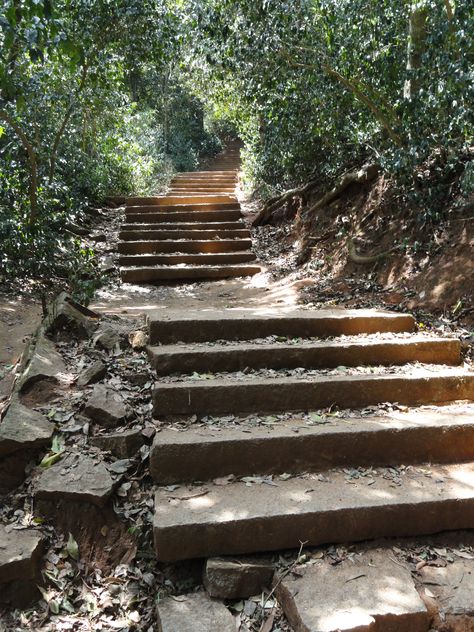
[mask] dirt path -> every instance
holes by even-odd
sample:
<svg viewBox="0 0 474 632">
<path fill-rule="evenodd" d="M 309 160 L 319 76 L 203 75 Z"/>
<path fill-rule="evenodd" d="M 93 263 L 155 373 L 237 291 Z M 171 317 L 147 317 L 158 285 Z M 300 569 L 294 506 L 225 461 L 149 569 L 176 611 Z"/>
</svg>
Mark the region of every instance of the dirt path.
<svg viewBox="0 0 474 632">
<path fill-rule="evenodd" d="M 41 307 L 35 300 L 24 298 L 0 297 L 0 414 L 3 404 L 10 394 L 13 380 L 11 369 L 18 361 L 28 341 L 40 323 L 42 314 Z"/>
</svg>

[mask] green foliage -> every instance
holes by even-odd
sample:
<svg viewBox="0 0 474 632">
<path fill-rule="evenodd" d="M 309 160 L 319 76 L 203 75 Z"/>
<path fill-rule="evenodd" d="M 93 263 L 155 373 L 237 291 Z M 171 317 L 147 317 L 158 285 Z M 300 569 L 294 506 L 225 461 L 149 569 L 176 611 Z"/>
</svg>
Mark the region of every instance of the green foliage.
<svg viewBox="0 0 474 632">
<path fill-rule="evenodd" d="M 83 248 L 68 231 L 68 224 L 82 222 L 89 205 L 102 202 L 109 194 L 155 194 L 166 184 L 175 169 L 195 168 L 201 155 L 217 150 L 216 138 L 204 129 L 202 106 L 183 84 L 173 67 L 182 43 L 179 14 L 167 0 L 23 0 L 0 0 L 0 242 L 0 272 L 4 279 L 22 276 L 46 281 L 53 278 L 71 286 L 70 290 L 84 297 L 91 294 L 98 281 L 93 252 Z"/>
<path fill-rule="evenodd" d="M 302 181 L 312 175 L 323 179 L 364 160 L 376 161 L 397 176 L 406 189 L 425 199 L 437 195 L 447 179 L 457 170 L 472 136 L 474 14 L 468 0 L 442 0 L 402 1 L 344 0 L 250 1 L 214 0 L 204 3 L 197 0 L 187 0 L 184 9 L 191 33 L 188 43 L 194 59 L 193 72 L 201 74 L 201 91 L 225 108 L 247 138 L 246 171 L 254 181 L 286 186 Z M 421 10 L 421 30 L 415 28 L 410 49 L 409 16 Z M 239 96 L 239 114 L 229 103 L 230 86 Z M 435 167 L 425 183 L 421 166 L 428 161 Z M 442 148 L 443 160 L 434 159 Z"/>
</svg>

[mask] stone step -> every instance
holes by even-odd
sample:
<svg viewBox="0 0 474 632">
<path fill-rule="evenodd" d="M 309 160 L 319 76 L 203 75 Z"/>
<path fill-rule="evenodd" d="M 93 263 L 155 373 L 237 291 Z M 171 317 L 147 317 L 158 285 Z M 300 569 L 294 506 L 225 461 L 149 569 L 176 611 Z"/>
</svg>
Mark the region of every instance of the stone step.
<svg viewBox="0 0 474 632">
<path fill-rule="evenodd" d="M 204 265 L 208 264 L 212 265 L 235 264 L 246 263 L 255 261 L 256 257 L 254 253 L 250 251 L 244 251 L 232 253 L 211 253 L 185 254 L 181 253 L 177 254 L 165 254 L 159 255 L 155 254 L 147 255 L 137 255 L 121 256 L 119 259 L 119 266 L 132 266 L 136 267 L 149 266 L 159 266 L 183 264 L 187 264 Z"/>
<path fill-rule="evenodd" d="M 235 188 L 227 188 L 220 187 L 216 190 L 192 187 L 186 188 L 176 188 L 172 187 L 167 193 L 167 195 L 174 196 L 195 196 L 211 194 L 217 193 L 222 194 L 226 193 L 228 194 L 232 194 Z"/>
<path fill-rule="evenodd" d="M 230 555 L 298 548 L 302 542 L 307 546 L 355 541 L 394 536 L 416 536 L 449 530 L 474 528 L 474 462 L 461 465 L 432 465 L 406 468 L 395 477 L 390 470 L 368 477 L 352 478 L 342 471 L 330 470 L 321 475 L 314 474 L 288 480 L 274 479 L 273 484 L 236 482 L 226 485 L 209 484 L 170 491 L 163 487 L 155 495 L 154 541 L 158 561 L 167 562 L 218 555 Z"/>
<path fill-rule="evenodd" d="M 276 378 L 248 378 L 244 379 L 218 378 L 210 380 L 191 380 L 169 383 L 156 383 L 153 392 L 153 411 L 156 416 L 177 415 L 275 412 L 315 410 L 332 406 L 343 408 L 357 408 L 387 402 L 394 402 L 406 405 L 418 405 L 440 403 L 463 399 L 474 400 L 474 374 L 458 369 L 443 369 L 436 372 L 422 369 L 407 374 L 325 375 L 309 378 L 280 377 Z"/>
<path fill-rule="evenodd" d="M 322 310 L 290 310 L 286 311 L 276 310 L 209 310 L 196 311 L 175 311 L 169 310 L 152 313 L 149 317 L 150 343 L 171 344 L 178 342 L 204 342 L 222 339 L 231 340 L 248 340 L 252 338 L 264 338 L 272 335 L 304 338 L 391 332 L 397 333 L 414 331 L 415 321 L 412 315 L 376 310 L 348 310 L 344 309 Z"/>
<path fill-rule="evenodd" d="M 248 251 L 251 247 L 252 243 L 250 239 L 222 239 L 218 240 L 185 240 L 179 241 L 175 240 L 161 241 L 126 241 L 118 243 L 118 252 L 122 254 L 141 254 L 164 253 L 222 253 Z"/>
<path fill-rule="evenodd" d="M 213 222 L 199 222 L 181 222 L 173 223 L 169 222 L 151 223 L 137 223 L 123 224 L 121 228 L 125 231 L 156 230 L 211 230 L 215 229 L 224 230 L 237 230 L 246 229 L 245 224 L 241 221 L 221 222 L 217 221 Z"/>
<path fill-rule="evenodd" d="M 213 169 L 205 171 L 185 172 L 180 172 L 179 175 L 181 177 L 205 177 L 203 178 L 215 176 L 217 177 L 221 176 L 228 177 L 233 177 L 237 178 L 238 174 L 238 169 L 224 170 Z"/>
<path fill-rule="evenodd" d="M 236 264 L 237 265 L 205 266 L 197 266 L 182 267 L 178 266 L 156 267 L 128 268 L 121 268 L 120 273 L 123 282 L 132 283 L 150 283 L 162 281 L 186 281 L 231 278 L 250 276 L 260 273 L 261 267 L 254 265 Z"/>
<path fill-rule="evenodd" d="M 250 233 L 249 229 L 227 230 L 229 229 L 216 229 L 212 230 L 134 230 L 120 231 L 119 235 L 119 239 L 125 241 L 135 241 L 146 240 L 157 241 L 170 239 L 171 240 L 191 239 L 204 240 L 211 240 L 216 238 L 231 239 L 245 239 L 250 237 Z"/>
<path fill-rule="evenodd" d="M 366 467 L 389 466 L 406 463 L 417 464 L 425 462 L 448 463 L 474 460 L 474 404 L 463 412 L 426 411 L 393 412 L 383 417 L 329 417 L 316 415 L 314 425 L 309 425 L 304 420 L 288 422 L 281 421 L 267 426 L 253 427 L 243 422 L 237 427 L 187 429 L 182 432 L 164 429 L 156 434 L 150 455 L 150 473 L 156 482 L 163 485 L 211 480 L 228 476 L 274 475 L 285 473 L 315 472 L 337 467 Z"/>
<path fill-rule="evenodd" d="M 202 183 L 196 180 L 195 181 L 183 182 L 172 182 L 170 185 L 170 190 L 198 191 L 225 192 L 229 191 L 232 192 L 235 190 L 235 185 L 232 183 L 220 182 L 222 183 Z"/>
<path fill-rule="evenodd" d="M 237 178 L 222 178 L 217 177 L 213 178 L 174 178 L 171 181 L 170 186 L 192 185 L 195 184 L 199 186 L 210 186 L 215 187 L 222 186 L 235 187 L 238 181 Z"/>
<path fill-rule="evenodd" d="M 139 223 L 147 222 L 154 223 L 176 223 L 180 222 L 187 223 L 198 223 L 235 222 L 242 219 L 242 215 L 240 209 L 232 209 L 230 210 L 192 211 L 170 211 L 154 213 L 150 212 L 140 213 L 127 213 L 126 218 L 128 222 Z"/>
<path fill-rule="evenodd" d="M 130 197 L 126 199 L 125 204 L 127 207 L 146 206 L 163 206 L 189 204 L 211 204 L 225 204 L 236 203 L 236 199 L 234 195 L 224 194 L 199 194 L 195 195 L 167 195 L 147 197 Z"/>
<path fill-rule="evenodd" d="M 343 341 L 319 342 L 300 344 L 246 343 L 208 346 L 204 345 L 165 345 L 149 348 L 149 357 L 158 374 L 180 373 L 233 372 L 241 371 L 248 367 L 253 369 L 266 368 L 270 369 L 295 368 L 330 368 L 342 365 L 347 366 L 404 364 L 410 362 L 417 362 L 439 364 L 459 364 L 461 357 L 461 345 L 459 339 L 428 338 L 424 336 L 414 336 L 410 338 L 374 339 L 365 339 L 348 342 Z"/>
<path fill-rule="evenodd" d="M 175 204 L 158 206 L 156 205 L 146 205 L 130 207 L 125 207 L 125 213 L 127 218 L 132 215 L 139 215 L 144 216 L 147 214 L 152 214 L 160 217 L 172 213 L 199 213 L 199 218 L 204 211 L 209 214 L 216 213 L 223 214 L 222 219 L 226 213 L 233 212 L 232 218 L 241 217 L 240 204 L 237 202 L 229 203 L 215 203 L 183 204 Z M 238 217 L 235 212 L 239 213 Z"/>
</svg>

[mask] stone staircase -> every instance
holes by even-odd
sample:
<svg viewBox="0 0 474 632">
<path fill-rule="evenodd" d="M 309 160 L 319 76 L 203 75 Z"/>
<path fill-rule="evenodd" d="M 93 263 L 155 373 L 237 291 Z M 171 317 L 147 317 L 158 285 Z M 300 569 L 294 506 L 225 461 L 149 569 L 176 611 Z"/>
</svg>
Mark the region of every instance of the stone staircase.
<svg viewBox="0 0 474 632">
<path fill-rule="evenodd" d="M 150 345 L 148 352 L 159 377 L 154 389 L 154 417 L 161 420 L 188 419 L 185 432 L 165 428 L 155 436 L 150 459 L 151 474 L 156 482 L 154 536 L 157 559 L 166 562 L 220 555 L 245 554 L 329 543 L 350 542 L 388 536 L 411 536 L 474 527 L 474 419 L 469 415 L 453 415 L 438 406 L 423 409 L 407 407 L 474 399 L 474 373 L 460 367 L 461 355 L 459 340 L 415 334 L 415 320 L 409 315 L 368 310 L 296 311 L 212 310 L 196 312 L 160 312 L 149 317 Z M 389 403 L 398 403 L 390 413 L 363 411 L 364 407 Z M 168 485 L 187 484 L 186 488 L 170 494 Z M 188 421 L 203 420 L 195 430 Z M 352 410 L 334 414 L 335 407 Z"/>
<path fill-rule="evenodd" d="M 149 283 L 165 281 L 187 281 L 248 276 L 260 273 L 260 267 L 256 265 L 249 230 L 243 221 L 240 205 L 235 194 L 238 176 L 239 155 L 237 149 L 229 149 L 217 157 L 207 171 L 181 173 L 175 176 L 166 195 L 151 197 L 134 197 L 117 200 L 125 205 L 126 223 L 122 225 L 118 247 L 120 255 L 119 262 L 122 281 L 130 283 Z"/>
</svg>

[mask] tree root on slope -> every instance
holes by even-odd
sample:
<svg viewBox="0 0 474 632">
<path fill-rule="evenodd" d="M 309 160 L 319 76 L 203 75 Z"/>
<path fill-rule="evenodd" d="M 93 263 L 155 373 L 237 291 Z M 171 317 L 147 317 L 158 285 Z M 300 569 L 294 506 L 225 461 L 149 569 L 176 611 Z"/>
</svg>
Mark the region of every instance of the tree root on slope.
<svg viewBox="0 0 474 632">
<path fill-rule="evenodd" d="M 379 166 L 375 164 L 364 165 L 360 170 L 344 174 L 335 187 L 317 200 L 307 211 L 308 214 L 312 213 L 327 205 L 342 194 L 352 183 L 364 183 L 372 180 L 379 174 Z M 269 222 L 273 213 L 290 200 L 299 197 L 304 200 L 310 190 L 316 186 L 317 180 L 312 180 L 301 187 L 289 190 L 280 196 L 274 197 L 267 201 L 263 208 L 253 222 L 252 226 L 259 226 Z"/>
<path fill-rule="evenodd" d="M 365 264 L 374 263 L 388 256 L 396 250 L 398 250 L 396 246 L 386 251 L 373 255 L 361 255 L 356 252 L 356 248 L 354 242 L 353 237 L 348 237 L 347 241 L 348 257 L 352 262 L 359 264 Z"/>
</svg>

